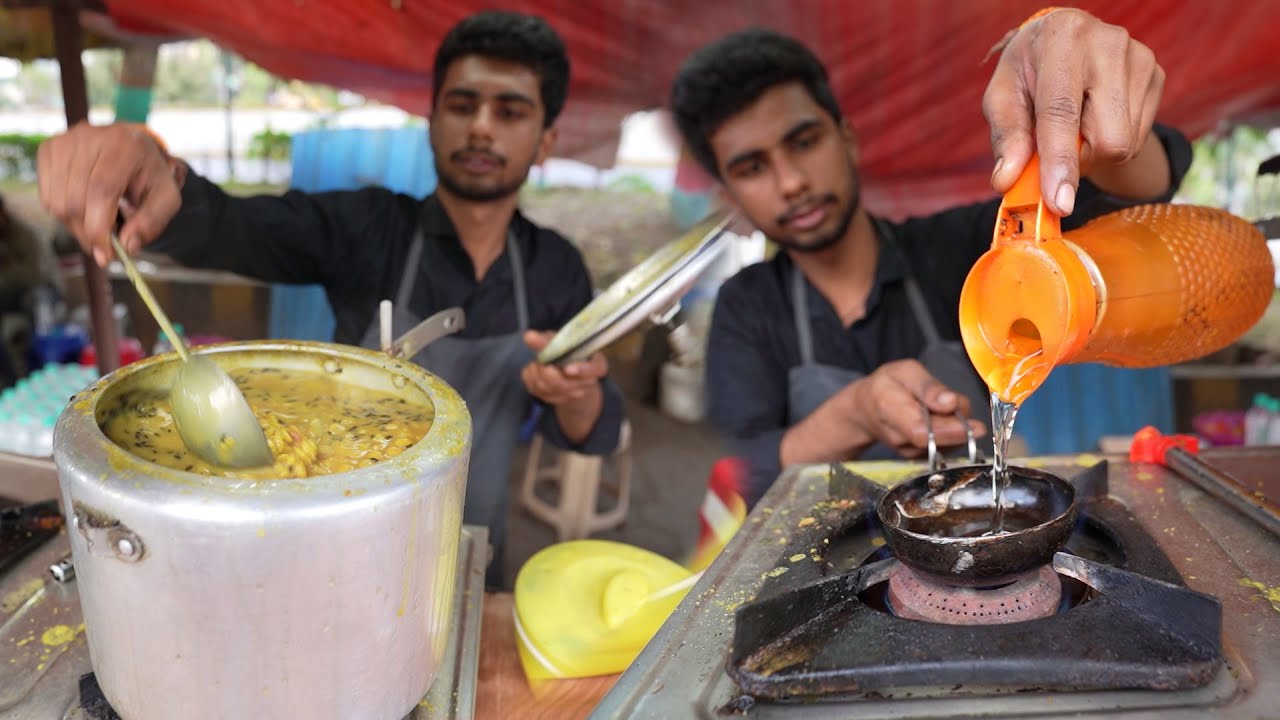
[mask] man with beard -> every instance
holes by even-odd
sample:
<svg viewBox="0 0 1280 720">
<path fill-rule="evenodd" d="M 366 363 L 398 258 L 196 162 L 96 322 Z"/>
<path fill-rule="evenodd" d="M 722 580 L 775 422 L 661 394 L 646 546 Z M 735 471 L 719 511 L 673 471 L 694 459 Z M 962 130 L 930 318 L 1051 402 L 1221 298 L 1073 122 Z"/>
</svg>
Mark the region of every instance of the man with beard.
<svg viewBox="0 0 1280 720">
<path fill-rule="evenodd" d="M 957 312 L 961 288 L 971 266 L 990 246 L 999 198 L 895 224 L 873 216 L 860 204 L 856 140 L 829 87 L 826 70 L 814 54 L 794 39 L 757 29 L 736 33 L 698 51 L 681 67 L 670 96 L 677 126 L 693 155 L 722 185 L 729 200 L 782 250 L 773 259 L 744 269 L 721 287 L 711 326 L 707 362 L 709 419 L 726 436 L 750 469 L 743 497 L 754 504 L 787 464 L 920 456 L 927 441 L 924 406 L 928 407 L 939 444 L 952 447 L 965 441 L 965 419 L 977 434 L 984 434 L 990 397 L 961 345 Z M 1025 167 L 1033 148 L 1039 148 L 1045 203 L 1064 218 L 1065 230 L 1125 205 L 1170 199 L 1190 165 L 1192 149 L 1180 133 L 1153 125 L 1165 77 L 1152 52 L 1119 28 L 1078 10 L 1062 9 L 1034 18 L 1008 37 L 983 101 L 997 159 L 991 182 L 997 193 L 1007 190 Z"/>
<path fill-rule="evenodd" d="M 434 61 L 433 109 L 429 131 L 438 181 L 437 191 L 421 201 L 380 188 L 313 194 L 290 192 L 281 197 L 233 198 L 171 156 L 146 132 L 134 126 L 77 127 L 41 146 L 38 158 L 42 202 L 103 265 L 111 256 L 108 234 L 120 206 L 126 210 L 119 237 L 131 253 L 146 245 L 187 265 L 226 270 L 273 282 L 323 284 L 336 318 L 335 342 L 376 346 L 379 301 L 394 298 L 396 334 L 440 310 L 459 305 L 467 315 L 463 332 L 434 342 L 417 360 L 458 390 L 467 403 L 475 423 L 463 521 L 488 526 L 494 551 L 486 582 L 501 585 L 507 479 L 521 424 L 536 403 L 551 409 L 541 415 L 540 430 L 556 445 L 586 454 L 605 454 L 616 448 L 624 408 L 619 391 L 607 378 L 607 361 L 600 355 L 561 368 L 536 363 L 535 353 L 592 298 L 592 285 L 580 253 L 555 231 L 535 226 L 517 210 L 517 194 L 531 167 L 546 160 L 556 137 L 554 123 L 565 102 L 570 66 L 562 39 L 539 17 L 492 11 L 465 18 L 443 38 Z"/>
</svg>

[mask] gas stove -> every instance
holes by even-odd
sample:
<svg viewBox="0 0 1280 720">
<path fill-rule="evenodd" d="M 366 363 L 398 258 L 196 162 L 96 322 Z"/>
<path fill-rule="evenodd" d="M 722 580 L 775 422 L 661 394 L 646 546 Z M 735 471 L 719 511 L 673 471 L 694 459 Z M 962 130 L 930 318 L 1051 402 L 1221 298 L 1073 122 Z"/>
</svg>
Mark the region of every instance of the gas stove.
<svg viewBox="0 0 1280 720">
<path fill-rule="evenodd" d="M 886 488 L 925 469 L 905 462 L 798 467 L 788 470 L 753 511 L 738 534 L 603 701 L 593 717 L 905 718 L 1038 717 L 1178 718 L 1275 716 L 1280 684 L 1280 536 L 1174 471 L 1158 466 L 1084 456 L 1026 461 L 1072 482 L 1080 502 L 1079 522 L 1066 547 L 1046 565 L 994 588 L 956 588 L 906 569 L 885 547 L 874 508 Z M 1271 449 L 1272 467 L 1280 467 L 1280 449 Z"/>
<path fill-rule="evenodd" d="M 0 568 L 0 720 L 119 720 L 101 693 L 93 675 L 88 652 L 65 531 L 60 531 L 7 570 Z M 453 616 L 443 665 L 427 695 L 405 720 L 472 718 L 475 698 L 487 533 L 485 528 L 464 526 L 459 546 Z"/>
</svg>

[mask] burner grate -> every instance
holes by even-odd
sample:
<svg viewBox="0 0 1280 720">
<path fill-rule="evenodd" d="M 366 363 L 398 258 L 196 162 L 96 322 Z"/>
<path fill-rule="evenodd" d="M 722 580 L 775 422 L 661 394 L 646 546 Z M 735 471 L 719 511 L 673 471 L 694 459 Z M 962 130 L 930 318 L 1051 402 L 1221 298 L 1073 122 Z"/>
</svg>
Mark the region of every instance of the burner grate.
<svg viewBox="0 0 1280 720">
<path fill-rule="evenodd" d="M 81 677 L 79 681 L 80 703 L 80 708 L 84 714 L 86 720 L 123 720 L 120 716 L 113 710 L 105 697 L 92 672 Z"/>
<path fill-rule="evenodd" d="M 997 695 L 1029 689 L 1067 691 L 1126 689 L 1187 689 L 1205 686 L 1222 666 L 1221 603 L 1214 597 L 1188 590 L 1163 552 L 1125 507 L 1107 496 L 1105 462 L 1069 477 L 1082 501 L 1079 523 L 1064 552 L 1056 554 L 1050 571 L 1060 583 L 1042 617 L 989 624 L 961 624 L 913 619 L 892 614 L 885 605 L 903 608 L 899 580 L 890 599 L 889 581 L 902 573 L 902 565 L 874 541 L 881 536 L 873 511 L 882 489 L 849 473 L 832 472 L 830 497 L 866 500 L 830 503 L 830 513 L 819 503 L 811 513 L 818 521 L 804 526 L 819 531 L 792 540 L 782 553 L 784 573 L 769 574 L 754 599 L 734 611 L 732 644 L 726 670 L 739 689 L 759 700 L 862 696 L 917 687 L 924 676 L 937 686 L 955 686 Z M 811 547 L 807 555 L 823 562 L 791 563 L 792 553 Z"/>
</svg>

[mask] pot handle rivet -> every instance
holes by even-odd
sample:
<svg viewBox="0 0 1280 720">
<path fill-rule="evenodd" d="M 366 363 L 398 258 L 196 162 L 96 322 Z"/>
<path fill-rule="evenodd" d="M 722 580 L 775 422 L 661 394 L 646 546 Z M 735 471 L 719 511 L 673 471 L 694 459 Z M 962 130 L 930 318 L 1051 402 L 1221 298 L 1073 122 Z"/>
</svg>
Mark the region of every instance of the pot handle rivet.
<svg viewBox="0 0 1280 720">
<path fill-rule="evenodd" d="M 146 551 L 144 544 L 136 533 L 117 519 L 87 506 L 77 501 L 73 501 L 72 525 L 85 540 L 89 551 L 103 557 L 114 557 L 125 562 L 133 563 L 142 559 Z"/>
<path fill-rule="evenodd" d="M 144 546 L 140 538 L 131 532 L 122 529 L 118 529 L 112 533 L 111 545 L 116 557 L 125 562 L 137 562 L 144 555 Z"/>
</svg>

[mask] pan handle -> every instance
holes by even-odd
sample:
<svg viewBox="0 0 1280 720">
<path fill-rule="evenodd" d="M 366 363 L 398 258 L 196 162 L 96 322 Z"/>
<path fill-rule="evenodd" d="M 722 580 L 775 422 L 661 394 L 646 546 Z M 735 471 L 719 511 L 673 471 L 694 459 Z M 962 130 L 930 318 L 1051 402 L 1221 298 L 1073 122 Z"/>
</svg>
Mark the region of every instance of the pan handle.
<svg viewBox="0 0 1280 720">
<path fill-rule="evenodd" d="M 968 426 L 968 418 L 962 413 L 958 413 L 966 429 L 968 452 L 968 456 L 970 463 L 976 465 L 985 464 L 986 460 L 978 445 L 972 426 Z"/>
<path fill-rule="evenodd" d="M 943 455 L 938 448 L 932 424 L 932 416 L 926 404 L 920 403 L 927 430 L 927 444 L 929 468 L 930 473 L 936 473 L 946 469 L 946 463 Z M 957 410 L 956 415 L 962 422 L 966 429 L 968 456 L 969 462 L 974 465 L 985 464 L 985 459 L 979 448 L 972 427 L 967 424 L 968 417 L 961 411 Z"/>
</svg>

